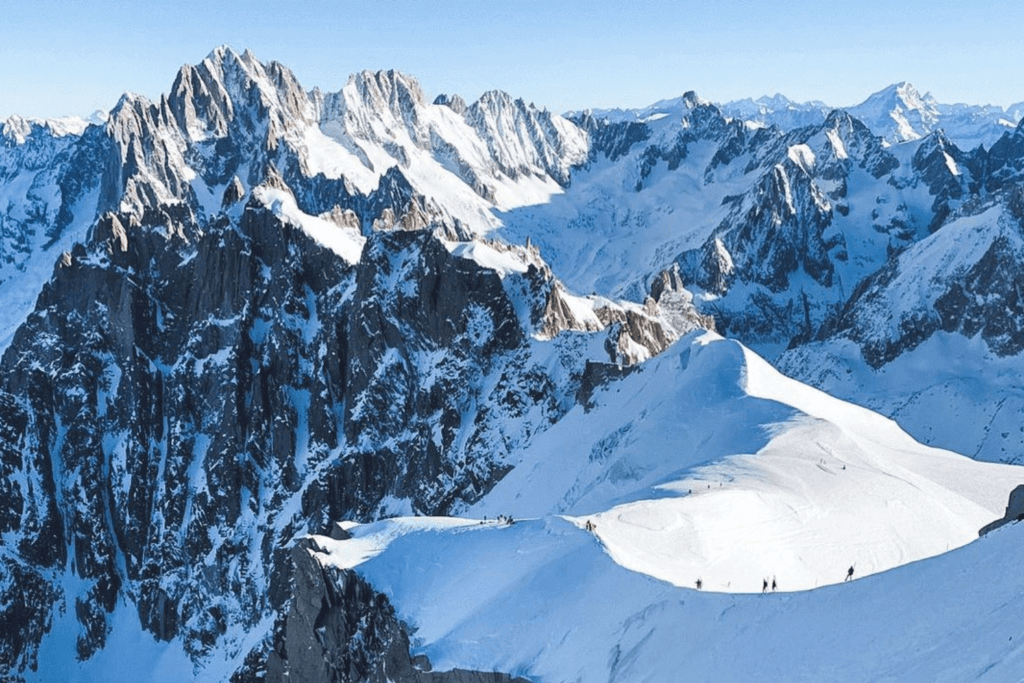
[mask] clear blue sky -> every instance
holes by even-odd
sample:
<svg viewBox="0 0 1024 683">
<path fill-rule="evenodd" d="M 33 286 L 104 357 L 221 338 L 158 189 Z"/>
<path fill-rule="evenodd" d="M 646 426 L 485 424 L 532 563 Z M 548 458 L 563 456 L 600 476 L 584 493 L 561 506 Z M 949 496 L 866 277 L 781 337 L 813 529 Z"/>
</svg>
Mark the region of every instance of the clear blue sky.
<svg viewBox="0 0 1024 683">
<path fill-rule="evenodd" d="M 838 106 L 855 104 L 889 84 L 905 80 L 947 102 L 1010 104 L 1024 99 L 1024 3 L 955 0 L 816 0 L 757 2 L 750 0 L 655 1 L 625 0 L 447 0 L 284 0 L 134 1 L 0 0 L 0 118 L 15 113 L 30 116 L 84 115 L 96 109 L 110 109 L 126 89 L 155 98 L 168 90 L 181 63 L 198 63 L 219 43 L 253 50 L 262 61 L 277 60 L 291 68 L 306 88 L 341 89 L 350 73 L 363 69 L 397 68 L 418 77 L 428 96 L 457 92 L 470 101 L 495 87 L 556 111 L 609 106 L 638 107 L 691 90 L 708 99 L 722 101 L 779 92 L 799 101 L 818 99 Z"/>
</svg>

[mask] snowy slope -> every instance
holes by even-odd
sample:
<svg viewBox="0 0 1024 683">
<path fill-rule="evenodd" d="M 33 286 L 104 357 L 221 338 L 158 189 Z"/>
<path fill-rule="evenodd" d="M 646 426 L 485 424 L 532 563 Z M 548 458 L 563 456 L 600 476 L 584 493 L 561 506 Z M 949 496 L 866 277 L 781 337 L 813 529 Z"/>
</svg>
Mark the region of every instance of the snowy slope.
<svg viewBox="0 0 1024 683">
<path fill-rule="evenodd" d="M 1008 490 L 1024 481 L 1022 469 L 982 464 L 916 444 L 892 422 L 784 378 L 736 343 L 704 335 L 692 337 L 596 395 L 590 413 L 578 408 L 533 443 L 522 463 L 464 518 L 404 518 L 348 527 L 352 540 L 317 539 L 323 565 L 355 569 L 390 599 L 414 631 L 413 651 L 427 655 L 436 670 L 459 668 L 502 671 L 539 681 L 650 680 L 1016 680 L 1024 657 L 1024 631 L 1017 622 L 1024 582 L 1011 570 L 1021 558 L 1021 528 L 1010 526 L 957 550 L 977 537 L 979 524 L 1002 516 Z M 762 580 L 778 580 L 779 592 L 760 595 Z M 513 515 L 512 525 L 494 519 L 496 514 Z M 842 583 L 852 563 L 856 580 Z"/>
<path fill-rule="evenodd" d="M 941 230 L 909 247 L 861 289 L 826 336 L 785 352 L 777 361 L 782 372 L 893 417 L 918 440 L 985 460 L 1020 463 L 1024 442 L 1018 414 L 1024 402 L 1019 380 L 1024 339 L 1020 316 L 1020 264 L 1024 259 L 1019 217 L 1003 203 L 995 202 L 951 218 Z"/>
<path fill-rule="evenodd" d="M 841 580 L 842 569 L 855 562 L 861 574 L 882 571 L 974 540 L 980 527 L 1001 515 L 1010 489 L 1024 481 L 1024 470 L 983 464 L 917 444 L 893 422 L 788 379 L 741 345 L 709 335 L 683 339 L 668 351 L 595 396 L 592 410 L 576 409 L 534 441 L 517 467 L 469 512 L 475 516 L 565 514 L 593 520 L 610 554 L 625 566 L 683 586 L 701 577 L 714 590 L 760 591 L 763 576 L 777 575 L 786 590 L 800 590 Z"/>
<path fill-rule="evenodd" d="M 1024 428 L 1019 417 L 1024 411 L 1024 390 L 1019 379 L 1024 373 L 1024 360 L 1020 356 L 998 357 L 979 335 L 971 338 L 939 331 L 918 346 L 879 368 L 873 368 L 865 361 L 858 344 L 845 338 L 812 343 L 786 353 L 779 360 L 784 371 L 833 395 L 854 402 L 891 417 L 919 441 L 988 461 L 1021 463 L 1024 458 Z"/>
<path fill-rule="evenodd" d="M 651 681 L 863 681 L 868 680 L 1017 682 L 1024 663 L 1024 631 L 1018 617 L 1024 606 L 1024 580 L 1016 569 L 1024 560 L 1024 526 L 1012 525 L 948 554 L 853 582 L 806 592 L 769 595 L 730 595 L 675 587 L 615 565 L 593 536 L 558 518 L 518 522 L 512 527 L 430 518 L 392 520 L 351 529 L 356 537 L 348 541 L 317 540 L 332 551 L 323 563 L 356 567 L 394 602 L 402 619 L 417 628 L 413 651 L 428 655 L 436 671 L 460 667 L 514 672 L 540 682 L 576 680 Z M 135 617 L 120 607 L 108 649 L 85 663 L 41 658 L 44 666 L 26 680 L 88 683 L 111 680 L 131 669 L 134 680 L 151 683 L 175 680 L 225 681 L 232 661 L 194 672 L 179 643 L 159 643 L 140 631 Z"/>
<path fill-rule="evenodd" d="M 940 129 L 963 150 L 971 150 L 982 144 L 989 148 L 1004 132 L 1012 130 L 1021 120 L 1019 108 L 1011 107 L 1007 110 L 997 106 L 987 105 L 947 104 L 939 103 L 929 92 L 923 95 L 910 83 L 902 82 L 890 86 L 868 97 L 864 102 L 845 109 L 861 120 L 891 145 L 918 139 Z"/>
<path fill-rule="evenodd" d="M 876 680 L 927 681 L 1017 681 L 1024 662 L 1024 631 L 1017 616 L 1024 607 L 1024 581 L 1014 569 L 1024 558 L 1021 526 L 1005 527 L 983 540 L 947 554 L 853 582 L 805 592 L 762 595 L 729 595 L 676 587 L 616 565 L 594 536 L 561 518 L 549 517 L 503 525 L 430 519 L 387 521 L 353 529 L 354 539 L 347 541 L 317 540 L 331 552 L 320 561 L 337 566 L 353 566 L 391 599 L 402 618 L 415 628 L 414 651 L 428 655 L 436 671 L 460 667 L 511 672 L 538 681 L 664 681 L 668 680 L 851 681 Z"/>
</svg>

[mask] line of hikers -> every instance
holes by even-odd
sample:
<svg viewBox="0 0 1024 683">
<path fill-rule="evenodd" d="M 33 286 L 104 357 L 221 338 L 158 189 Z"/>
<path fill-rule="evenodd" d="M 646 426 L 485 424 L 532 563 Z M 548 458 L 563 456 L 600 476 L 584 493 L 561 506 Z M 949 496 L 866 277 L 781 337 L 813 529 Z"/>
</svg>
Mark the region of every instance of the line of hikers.
<svg viewBox="0 0 1024 683">
<path fill-rule="evenodd" d="M 513 525 L 516 521 L 510 516 L 502 515 L 498 515 L 495 521 L 499 524 Z M 482 520 L 478 524 L 483 525 L 488 522 L 487 516 L 485 515 Z"/>
<path fill-rule="evenodd" d="M 772 576 L 770 584 L 767 578 L 763 578 L 762 593 L 766 593 L 770 587 L 771 591 L 775 592 L 778 586 L 776 577 Z M 843 582 L 852 580 L 854 573 L 854 566 L 850 565 Z M 697 590 L 702 590 L 703 583 L 702 578 L 698 577 L 695 584 Z M 587 530 L 592 531 L 594 527 L 588 520 L 587 525 Z"/>
</svg>

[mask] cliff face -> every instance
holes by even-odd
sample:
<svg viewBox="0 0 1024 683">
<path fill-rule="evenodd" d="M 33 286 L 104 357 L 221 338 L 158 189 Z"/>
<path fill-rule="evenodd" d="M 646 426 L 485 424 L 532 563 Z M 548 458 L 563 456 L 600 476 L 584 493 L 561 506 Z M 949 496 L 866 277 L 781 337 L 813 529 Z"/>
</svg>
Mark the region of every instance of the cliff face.
<svg viewBox="0 0 1024 683">
<path fill-rule="evenodd" d="M 267 655 L 265 672 L 268 683 L 299 680 L 311 683 L 385 682 L 404 683 L 526 683 L 524 679 L 497 672 L 481 672 L 457 669 L 443 672 L 432 671 L 430 661 L 424 656 L 411 656 L 409 628 L 398 619 L 388 599 L 351 570 L 341 570 L 325 564 L 315 537 L 300 540 L 292 552 L 294 572 L 293 599 L 285 620 L 282 637 Z"/>
</svg>

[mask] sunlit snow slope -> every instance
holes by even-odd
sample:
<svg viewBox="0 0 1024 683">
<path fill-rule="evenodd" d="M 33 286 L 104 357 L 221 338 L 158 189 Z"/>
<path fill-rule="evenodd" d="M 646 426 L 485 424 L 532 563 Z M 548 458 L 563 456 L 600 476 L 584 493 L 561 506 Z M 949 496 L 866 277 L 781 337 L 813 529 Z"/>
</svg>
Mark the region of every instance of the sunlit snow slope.
<svg viewBox="0 0 1024 683">
<path fill-rule="evenodd" d="M 885 574 L 804 593 L 729 595 L 676 587 L 625 569 L 611 561 L 596 538 L 564 520 L 550 517 L 507 526 L 428 519 L 386 521 L 352 529 L 356 537 L 348 541 L 317 540 L 333 552 L 323 560 L 346 566 L 376 546 L 387 549 L 357 568 L 394 602 L 401 618 L 415 628 L 414 650 L 428 655 L 436 671 L 458 667 L 505 671 L 537 681 L 967 681 L 1018 681 L 1024 666 L 1024 628 L 1018 616 L 1024 608 L 1024 577 L 1016 569 L 1024 559 L 1024 526 L 1004 527 L 978 542 L 929 561 L 902 567 Z"/>
<path fill-rule="evenodd" d="M 1021 468 L 984 463 L 920 445 L 887 419 L 785 378 L 743 346 L 710 333 L 696 333 L 593 396 L 589 411 L 577 408 L 533 442 L 517 467 L 463 518 L 402 518 L 348 527 L 354 538 L 342 542 L 318 536 L 320 562 L 356 570 L 387 596 L 414 632 L 414 650 L 426 654 L 436 669 L 498 670 L 538 681 L 651 680 L 1016 680 L 1024 654 L 1019 612 L 1024 581 L 1011 570 L 1021 555 L 1021 528 L 1004 528 L 966 547 L 984 524 L 1002 516 L 1010 490 L 1024 480 Z M 765 580 L 779 588 L 760 595 Z M 852 564 L 855 580 L 843 582 Z"/>
<path fill-rule="evenodd" d="M 590 518 L 597 526 L 597 535 L 613 558 L 625 566 L 683 586 L 702 578 L 706 589 L 729 591 L 761 591 L 763 578 L 777 577 L 781 590 L 800 590 L 841 580 L 851 564 L 861 576 L 946 551 L 976 538 L 979 527 L 1002 514 L 1010 490 L 1024 479 L 1020 469 L 978 463 L 951 453 L 919 445 L 889 420 L 788 379 L 739 343 L 708 334 L 687 338 L 619 383 L 611 384 L 596 395 L 590 412 L 577 409 L 535 440 L 520 464 L 471 512 L 476 516 L 510 514 L 517 518 L 551 514 L 570 515 L 579 526 Z"/>
</svg>

